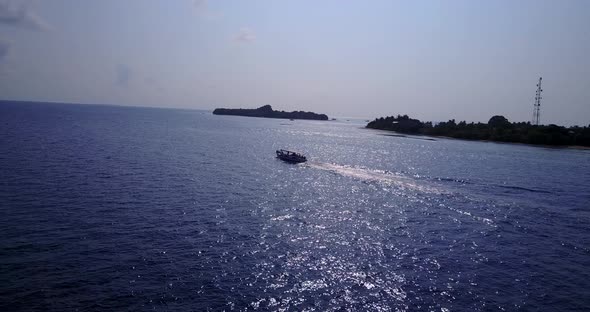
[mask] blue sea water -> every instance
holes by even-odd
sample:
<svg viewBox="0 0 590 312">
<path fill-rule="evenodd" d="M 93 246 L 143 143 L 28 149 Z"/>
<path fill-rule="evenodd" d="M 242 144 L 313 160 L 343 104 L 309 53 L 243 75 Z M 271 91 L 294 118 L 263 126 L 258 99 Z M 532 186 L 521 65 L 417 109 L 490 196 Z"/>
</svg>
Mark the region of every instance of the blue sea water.
<svg viewBox="0 0 590 312">
<path fill-rule="evenodd" d="M 590 310 L 590 151 L 546 148 L 522 145 L 386 136 L 383 132 L 361 128 L 363 123 L 340 121 L 296 121 L 213 115 L 204 111 L 0 101 L 0 311 L 144 310 L 195 311 L 578 311 Z M 310 162 L 294 166 L 277 160 L 273 152 L 281 147 L 305 152 Z"/>
</svg>

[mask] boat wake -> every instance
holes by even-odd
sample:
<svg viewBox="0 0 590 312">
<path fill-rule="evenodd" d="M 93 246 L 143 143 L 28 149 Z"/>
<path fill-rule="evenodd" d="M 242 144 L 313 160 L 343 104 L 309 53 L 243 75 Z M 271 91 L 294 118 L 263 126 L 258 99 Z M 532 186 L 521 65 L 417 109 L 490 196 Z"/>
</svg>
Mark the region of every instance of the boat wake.
<svg viewBox="0 0 590 312">
<path fill-rule="evenodd" d="M 336 174 L 357 179 L 366 182 L 371 182 L 389 186 L 393 186 L 402 190 L 411 190 L 425 193 L 442 194 L 448 193 L 436 187 L 418 184 L 416 180 L 412 178 L 393 172 L 388 171 L 371 169 L 362 167 L 357 167 L 327 163 L 310 162 L 304 165 L 304 166 L 316 169 L 323 170 Z"/>
<path fill-rule="evenodd" d="M 450 196 L 458 198 L 460 197 L 471 202 L 474 199 L 469 199 L 462 196 L 460 192 L 455 192 L 448 189 L 444 189 L 439 185 L 428 184 L 426 180 L 416 178 L 393 172 L 380 170 L 370 169 L 362 167 L 357 167 L 328 163 L 309 162 L 302 166 L 327 171 L 339 175 L 356 179 L 368 183 L 375 183 L 384 187 L 384 189 L 404 197 L 415 197 L 421 195 L 437 195 Z M 496 227 L 492 216 L 488 217 L 480 216 L 481 212 L 472 212 L 453 206 L 441 203 L 434 205 L 434 208 L 444 209 L 460 216 L 478 221 L 490 226 Z M 417 199 L 422 201 L 423 199 Z M 431 199 L 437 202 L 437 200 Z"/>
</svg>

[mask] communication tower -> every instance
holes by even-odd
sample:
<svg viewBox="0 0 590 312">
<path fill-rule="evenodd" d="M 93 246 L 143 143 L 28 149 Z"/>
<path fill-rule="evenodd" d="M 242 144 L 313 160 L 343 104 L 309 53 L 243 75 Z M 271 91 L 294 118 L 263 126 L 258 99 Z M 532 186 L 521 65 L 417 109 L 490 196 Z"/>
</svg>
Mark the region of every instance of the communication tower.
<svg viewBox="0 0 590 312">
<path fill-rule="evenodd" d="M 535 125 L 539 125 L 540 121 L 540 110 L 542 95 L 541 97 L 542 89 L 542 85 L 541 87 L 542 81 L 542 77 L 540 77 L 537 86 L 534 105 L 533 116 L 532 124 Z"/>
</svg>

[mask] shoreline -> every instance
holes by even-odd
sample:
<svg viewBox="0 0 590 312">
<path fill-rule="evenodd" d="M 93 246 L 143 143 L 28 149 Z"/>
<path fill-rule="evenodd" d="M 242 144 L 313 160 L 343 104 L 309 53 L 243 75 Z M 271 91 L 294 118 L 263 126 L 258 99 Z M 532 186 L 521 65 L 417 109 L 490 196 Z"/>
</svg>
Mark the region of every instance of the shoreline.
<svg viewBox="0 0 590 312">
<path fill-rule="evenodd" d="M 433 139 L 421 139 L 428 141 L 436 141 L 436 139 L 445 139 L 465 141 L 472 142 L 480 142 L 501 144 L 523 145 L 527 146 L 547 148 L 556 149 L 562 149 L 585 150 L 590 150 L 590 147 L 578 145 L 554 145 L 534 144 L 518 142 L 509 142 L 489 140 L 480 140 L 472 139 L 458 138 L 446 136 L 440 136 L 420 134 L 406 134 L 389 130 L 369 128 L 365 127 L 362 129 L 367 129 L 372 130 L 381 131 L 395 134 L 388 134 L 384 133 L 383 136 L 396 137 L 406 138 L 413 139 L 419 139 L 411 136 L 418 137 L 427 137 Z"/>
</svg>

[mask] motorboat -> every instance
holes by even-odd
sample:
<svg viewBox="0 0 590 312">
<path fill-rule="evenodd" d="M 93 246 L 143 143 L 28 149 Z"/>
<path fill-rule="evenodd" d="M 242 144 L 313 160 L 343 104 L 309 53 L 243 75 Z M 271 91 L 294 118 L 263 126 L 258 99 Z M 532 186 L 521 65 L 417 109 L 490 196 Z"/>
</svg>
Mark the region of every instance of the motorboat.
<svg viewBox="0 0 590 312">
<path fill-rule="evenodd" d="M 302 163 L 307 161 L 306 157 L 302 154 L 291 151 L 281 149 L 276 151 L 277 158 L 290 163 Z"/>
</svg>

